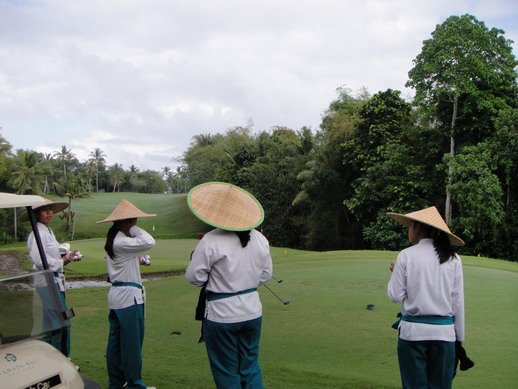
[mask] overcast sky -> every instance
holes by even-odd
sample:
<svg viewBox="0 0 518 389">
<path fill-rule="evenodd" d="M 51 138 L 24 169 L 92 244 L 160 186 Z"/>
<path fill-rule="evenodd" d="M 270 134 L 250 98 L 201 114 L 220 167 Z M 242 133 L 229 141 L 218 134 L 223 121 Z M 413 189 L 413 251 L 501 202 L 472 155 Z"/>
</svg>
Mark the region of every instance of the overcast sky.
<svg viewBox="0 0 518 389">
<path fill-rule="evenodd" d="M 423 40 L 429 39 L 436 26 L 452 15 L 472 14 L 490 27 L 505 29 L 507 38 L 518 42 L 518 0 L 232 0 L 0 0 L 0 134 L 16 149 L 29 149 L 52 154 L 65 145 L 83 162 L 96 147 L 104 151 L 108 164 L 122 163 L 126 170 L 132 163 L 142 170 L 176 166 L 172 159 L 185 152 L 195 134 L 222 133 L 230 127 L 246 125 L 251 120 L 256 131 L 270 130 L 274 126 L 284 126 L 297 130 L 306 125 L 317 131 L 323 111 L 336 96 L 336 87 L 344 86 L 355 91 L 362 87 L 373 93 L 389 88 L 401 90 L 404 98 L 413 94 L 404 87 L 413 60 L 420 52 Z"/>
</svg>

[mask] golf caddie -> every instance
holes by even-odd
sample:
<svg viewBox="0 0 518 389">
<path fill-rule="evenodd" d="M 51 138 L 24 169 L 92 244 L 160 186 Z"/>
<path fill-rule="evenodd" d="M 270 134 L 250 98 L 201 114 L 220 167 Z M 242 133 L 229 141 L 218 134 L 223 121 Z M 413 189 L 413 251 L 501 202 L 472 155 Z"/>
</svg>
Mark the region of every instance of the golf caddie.
<svg viewBox="0 0 518 389">
<path fill-rule="evenodd" d="M 203 236 L 193 253 L 185 275 L 191 284 L 198 286 L 206 285 L 206 299 L 205 316 L 202 329 L 212 373 L 217 389 L 262 388 L 262 375 L 258 360 L 262 318 L 262 307 L 256 287 L 269 281 L 272 275 L 272 260 L 267 239 L 255 228 L 263 222 L 264 212 L 261 205 L 253 195 L 239 187 L 226 183 L 210 182 L 194 187 L 188 194 L 188 205 L 192 212 L 201 220 L 216 228 Z"/>
<path fill-rule="evenodd" d="M 456 365 L 456 341 L 458 348 L 462 346 L 460 342 L 464 341 L 464 295 L 462 262 L 452 246 L 464 246 L 464 241 L 452 233 L 435 206 L 406 214 L 388 213 L 390 218 L 408 227 L 408 238 L 412 246 L 401 251 L 398 256 L 396 262 L 389 267 L 392 272 L 387 291 L 388 295 L 393 302 L 402 302 L 401 319 L 399 323 L 397 352 L 403 389 L 436 388 L 447 389 L 451 387 Z"/>
<path fill-rule="evenodd" d="M 32 208 L 36 217 L 38 233 L 39 233 L 49 268 L 53 273 L 55 282 L 58 286 L 64 310 L 68 309 L 66 300 L 65 287 L 64 267 L 73 261 L 80 261 L 82 257 L 77 250 L 62 252 L 60 250 L 60 246 L 50 226 L 51 221 L 53 220 L 54 214 L 61 212 L 69 206 L 66 202 L 54 202 L 49 199 L 46 204 Z M 66 320 L 66 325 L 58 332 L 51 335 L 47 335 L 43 340 L 52 345 L 66 356 L 70 356 L 70 320 Z M 36 240 L 33 231 L 28 235 L 27 245 L 34 270 L 43 270 L 43 263 L 38 249 Z M 43 311 L 43 326 L 52 328 L 54 320 L 54 312 Z M 50 299 L 48 292 L 39 290 L 40 298 L 45 299 Z M 28 221 L 28 214 L 24 213 L 21 217 L 22 221 Z"/>
<path fill-rule="evenodd" d="M 114 222 L 108 231 L 105 247 L 105 258 L 107 265 L 108 275 L 111 286 L 108 296 L 109 314 L 109 335 L 106 355 L 110 389 L 133 388 L 143 389 L 148 388 L 141 377 L 142 365 L 142 347 L 144 335 L 144 315 L 145 295 L 139 267 L 141 263 L 139 255 L 155 246 L 155 239 L 143 229 L 137 226 L 137 218 L 151 217 L 156 215 L 143 212 L 130 202 L 126 200 L 122 200 L 108 217 L 96 223 Z"/>
</svg>

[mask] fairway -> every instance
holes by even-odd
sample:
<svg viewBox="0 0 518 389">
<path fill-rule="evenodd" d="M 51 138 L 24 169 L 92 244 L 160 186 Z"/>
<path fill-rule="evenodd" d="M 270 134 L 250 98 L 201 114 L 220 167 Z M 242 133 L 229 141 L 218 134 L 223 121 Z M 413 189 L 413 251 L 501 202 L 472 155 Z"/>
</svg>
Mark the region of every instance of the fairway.
<svg viewBox="0 0 518 389">
<path fill-rule="evenodd" d="M 264 287 L 259 288 L 264 310 L 264 317 L 260 359 L 266 388 L 400 388 L 396 351 L 396 332 L 390 327 L 400 306 L 391 303 L 385 293 L 389 276 L 388 263 L 394 260 L 396 253 L 377 251 L 350 251 L 314 252 L 272 248 L 275 276 L 284 282 L 270 281 L 269 287 L 291 304 L 284 305 Z M 517 361 L 518 340 L 516 333 L 518 318 L 518 264 L 482 258 L 464 257 L 466 303 L 466 350 L 477 365 L 467 372 L 459 372 L 454 381 L 454 388 L 514 388 L 518 382 Z M 214 388 L 204 346 L 197 344 L 200 323 L 193 319 L 198 289 L 188 284 L 183 275 L 145 281 L 148 297 L 143 376 L 147 384 L 161 388 Z M 72 323 L 72 360 L 81 367 L 81 372 L 107 387 L 107 380 L 104 356 L 108 331 L 107 287 L 68 290 L 68 301 L 77 314 Z M 152 265 L 144 270 L 184 269 L 190 252 L 197 240 L 163 240 L 151 251 Z M 105 271 L 100 256 L 102 240 L 73 242 L 89 253 L 85 260 L 70 270 L 92 275 Z M 367 304 L 374 304 L 374 310 L 366 310 Z"/>
<path fill-rule="evenodd" d="M 144 218 L 139 219 L 139 226 L 153 233 L 154 238 L 195 238 L 197 232 L 207 230 L 207 225 L 195 218 L 188 208 L 185 194 L 152 194 L 121 192 L 113 193 L 92 193 L 91 197 L 72 202 L 72 208 L 76 213 L 75 239 L 86 239 L 95 237 L 104 238 L 111 223 L 105 224 L 97 224 L 96 222 L 102 220 L 109 215 L 122 199 L 126 199 L 147 213 L 156 214 L 156 217 Z M 59 231 L 61 220 L 56 216 L 51 225 L 55 231 Z M 59 200 L 54 196 L 52 200 Z M 67 199 L 58 199 L 63 202 Z"/>
</svg>

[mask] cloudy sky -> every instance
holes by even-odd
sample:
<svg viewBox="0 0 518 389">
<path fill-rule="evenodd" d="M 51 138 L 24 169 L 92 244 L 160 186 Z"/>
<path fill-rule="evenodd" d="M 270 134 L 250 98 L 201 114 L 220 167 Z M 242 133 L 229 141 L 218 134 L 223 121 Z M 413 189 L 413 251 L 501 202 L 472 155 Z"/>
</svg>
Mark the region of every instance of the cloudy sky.
<svg viewBox="0 0 518 389">
<path fill-rule="evenodd" d="M 336 96 L 336 87 L 344 86 L 354 91 L 364 86 L 372 93 L 389 88 L 401 90 L 405 98 L 413 94 L 404 85 L 413 60 L 432 31 L 450 15 L 472 14 L 488 26 L 504 29 L 508 38 L 518 42 L 518 2 L 513 0 L 119 0 L 0 0 L 0 134 L 16 149 L 29 149 L 52 154 L 65 145 L 83 162 L 96 147 L 104 151 L 108 164 L 121 163 L 127 169 L 132 163 L 142 170 L 176 166 L 173 159 L 185 152 L 195 134 L 222 133 L 228 128 L 253 122 L 255 131 L 269 130 L 272 126 L 284 126 L 297 130 L 305 125 L 318 130 L 322 113 Z"/>
</svg>

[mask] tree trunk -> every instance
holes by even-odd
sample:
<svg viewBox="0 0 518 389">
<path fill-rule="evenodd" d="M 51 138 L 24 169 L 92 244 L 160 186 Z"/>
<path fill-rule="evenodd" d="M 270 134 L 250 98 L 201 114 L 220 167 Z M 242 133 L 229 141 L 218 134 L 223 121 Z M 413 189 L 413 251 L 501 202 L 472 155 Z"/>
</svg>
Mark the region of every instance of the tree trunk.
<svg viewBox="0 0 518 389">
<path fill-rule="evenodd" d="M 16 243 L 18 241 L 17 232 L 17 210 L 15 206 L 14 209 L 14 239 Z"/>
<path fill-rule="evenodd" d="M 452 177 L 453 173 L 452 168 L 452 162 L 449 163 L 448 170 L 448 181 L 446 190 L 445 211 L 445 221 L 447 225 L 451 225 L 452 217 L 452 213 L 451 196 L 450 192 L 449 187 L 452 183 Z M 458 97 L 459 96 L 455 95 L 453 101 L 453 110 L 451 123 L 450 142 L 450 155 L 452 159 L 454 156 L 454 149 L 455 145 L 454 130 L 457 116 L 458 102 Z"/>
</svg>

